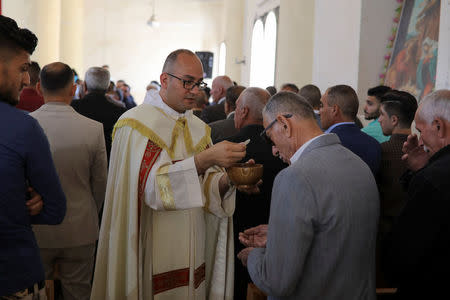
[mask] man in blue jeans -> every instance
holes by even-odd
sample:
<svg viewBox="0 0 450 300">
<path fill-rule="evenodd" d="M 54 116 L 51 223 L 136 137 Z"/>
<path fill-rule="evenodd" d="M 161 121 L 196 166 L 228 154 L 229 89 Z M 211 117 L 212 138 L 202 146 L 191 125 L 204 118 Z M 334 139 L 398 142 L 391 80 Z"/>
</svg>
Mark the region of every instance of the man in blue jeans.
<svg viewBox="0 0 450 300">
<path fill-rule="evenodd" d="M 0 177 L 0 299 L 45 299 L 44 272 L 40 257 L 39 250 L 30 224 L 60 224 L 65 216 L 66 206 L 66 200 L 54 167 L 47 139 L 43 131 L 35 119 L 14 107 L 18 102 L 21 89 L 30 83 L 28 71 L 30 63 L 30 57 L 37 44 L 37 37 L 29 30 L 19 28 L 14 20 L 0 15 Z M 27 201 L 32 196 L 31 200 Z"/>
</svg>

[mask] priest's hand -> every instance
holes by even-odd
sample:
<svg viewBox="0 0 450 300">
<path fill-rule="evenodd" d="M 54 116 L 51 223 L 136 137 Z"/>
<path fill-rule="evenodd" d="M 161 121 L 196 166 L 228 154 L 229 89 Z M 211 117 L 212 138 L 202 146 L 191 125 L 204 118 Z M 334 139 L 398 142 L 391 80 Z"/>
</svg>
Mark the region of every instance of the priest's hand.
<svg viewBox="0 0 450 300">
<path fill-rule="evenodd" d="M 38 194 L 36 192 L 32 187 L 28 187 L 28 192 L 31 197 L 26 203 L 26 205 L 30 215 L 33 216 L 38 215 L 41 211 L 43 207 L 43 204 L 42 197 Z"/>
<path fill-rule="evenodd" d="M 237 256 L 241 261 L 244 266 L 247 266 L 247 262 L 250 252 L 255 248 L 249 247 L 240 251 Z"/>
<path fill-rule="evenodd" d="M 424 150 L 423 146 L 419 145 L 419 141 L 418 140 L 417 135 L 413 134 L 408 136 L 407 141 L 403 145 L 402 151 L 405 153 L 402 157 L 402 160 L 405 161 L 408 168 L 413 171 L 416 171 L 424 167 L 428 161 L 429 157 L 428 153 Z"/>
<path fill-rule="evenodd" d="M 250 228 L 246 230 L 242 233 L 241 231 L 239 234 L 239 239 L 241 243 L 247 247 L 257 247 L 262 248 L 266 247 L 268 226 L 267 224 L 263 224 L 258 226 Z"/>
<path fill-rule="evenodd" d="M 243 143 L 234 143 L 227 141 L 223 141 L 203 151 L 194 156 L 194 160 L 199 174 L 203 174 L 210 166 L 217 165 L 226 168 L 230 166 L 234 163 L 241 161 L 245 157 L 246 153 L 246 145 Z"/>
</svg>

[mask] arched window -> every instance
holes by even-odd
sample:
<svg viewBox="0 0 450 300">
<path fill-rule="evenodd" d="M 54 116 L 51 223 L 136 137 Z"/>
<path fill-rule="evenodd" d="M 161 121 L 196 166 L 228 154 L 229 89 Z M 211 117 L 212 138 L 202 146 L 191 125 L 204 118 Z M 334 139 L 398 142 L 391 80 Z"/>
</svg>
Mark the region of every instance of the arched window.
<svg viewBox="0 0 450 300">
<path fill-rule="evenodd" d="M 267 14 L 264 20 L 264 25 L 263 22 L 263 18 L 258 19 L 254 24 L 252 37 L 251 48 L 250 84 L 251 86 L 255 86 L 263 88 L 274 84 L 275 73 L 276 53 L 277 25 L 276 17 L 275 13 L 272 11 Z"/>
<path fill-rule="evenodd" d="M 265 24 L 264 33 L 264 49 L 265 55 L 264 53 L 265 61 L 265 73 L 264 71 L 265 78 L 264 87 L 274 85 L 276 55 L 277 24 L 275 14 L 272 10 L 267 16 Z"/>
<path fill-rule="evenodd" d="M 225 75 L 226 57 L 226 47 L 225 42 L 223 42 L 220 44 L 219 55 L 219 62 L 218 71 L 219 69 L 218 75 Z"/>
<path fill-rule="evenodd" d="M 250 86 L 261 86 L 263 76 L 262 72 L 264 71 L 263 64 L 264 58 L 263 54 L 264 42 L 264 33 L 263 24 L 261 18 L 255 22 L 253 30 L 251 48 L 251 56 L 250 79 Z"/>
</svg>

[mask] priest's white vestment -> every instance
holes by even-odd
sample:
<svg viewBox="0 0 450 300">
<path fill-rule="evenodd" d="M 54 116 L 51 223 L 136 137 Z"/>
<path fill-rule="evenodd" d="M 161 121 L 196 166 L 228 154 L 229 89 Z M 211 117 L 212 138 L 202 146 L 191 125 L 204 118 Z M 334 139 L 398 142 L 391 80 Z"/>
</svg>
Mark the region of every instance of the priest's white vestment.
<svg viewBox="0 0 450 300">
<path fill-rule="evenodd" d="M 165 104 L 156 90 L 147 94 L 145 102 L 123 114 L 115 125 L 109 170 L 106 196 L 100 234 L 91 300 L 137 299 L 233 299 L 233 240 L 232 215 L 235 205 L 235 191 L 232 187 L 221 200 L 218 185 L 219 179 L 224 173 L 223 168 L 211 167 L 201 177 L 197 173 L 193 156 L 211 145 L 210 128 L 188 110 L 181 115 Z"/>
</svg>

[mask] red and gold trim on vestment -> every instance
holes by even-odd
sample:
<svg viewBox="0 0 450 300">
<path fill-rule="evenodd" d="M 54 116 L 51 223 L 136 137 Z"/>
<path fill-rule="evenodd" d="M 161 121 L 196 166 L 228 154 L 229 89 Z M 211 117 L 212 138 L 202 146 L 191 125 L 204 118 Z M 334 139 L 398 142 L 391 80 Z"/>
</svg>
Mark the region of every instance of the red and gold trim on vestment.
<svg viewBox="0 0 450 300">
<path fill-rule="evenodd" d="M 171 271 L 153 275 L 153 295 L 167 291 L 176 288 L 184 286 L 189 286 L 189 268 L 184 268 Z M 205 262 L 194 271 L 194 287 L 196 290 L 205 279 Z"/>
</svg>

